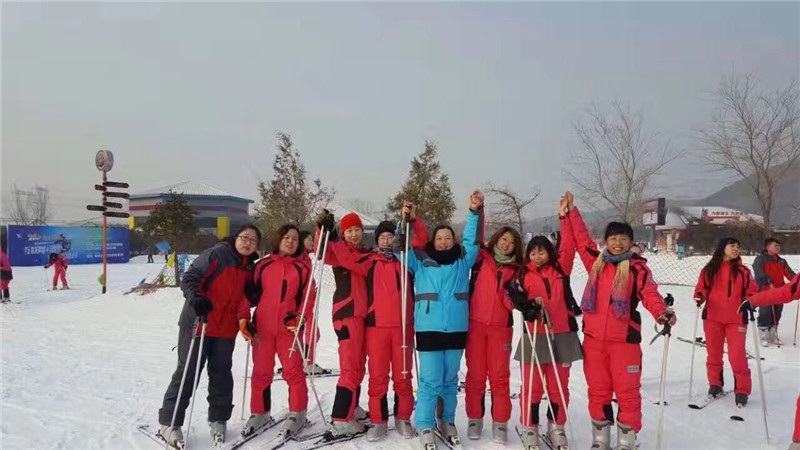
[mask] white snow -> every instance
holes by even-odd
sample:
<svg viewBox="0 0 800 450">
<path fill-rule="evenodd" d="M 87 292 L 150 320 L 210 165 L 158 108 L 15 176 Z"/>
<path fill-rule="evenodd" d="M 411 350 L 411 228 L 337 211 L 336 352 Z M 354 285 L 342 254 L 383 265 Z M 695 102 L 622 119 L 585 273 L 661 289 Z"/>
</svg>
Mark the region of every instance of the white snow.
<svg viewBox="0 0 800 450">
<path fill-rule="evenodd" d="M 75 449 L 110 448 L 156 449 L 155 444 L 135 430 L 137 423 L 156 423 L 157 409 L 176 362 L 177 319 L 183 301 L 178 288 L 163 289 L 147 296 L 121 294 L 147 275 L 150 279 L 164 263 L 145 264 L 142 256 L 126 264 L 109 266 L 109 293 L 101 295 L 97 278 L 102 269 L 96 265 L 69 267 L 70 291 L 47 291 L 50 282 L 41 267 L 15 267 L 11 286 L 12 298 L 21 304 L 6 304 L 1 307 L 2 341 L 0 445 L 3 449 L 52 448 Z M 673 339 L 670 345 L 664 449 L 785 449 L 791 440 L 796 398 L 800 391 L 800 352 L 792 344 L 796 302 L 786 306 L 780 334 L 786 346 L 762 350 L 771 444 L 765 445 L 755 364 L 752 360 L 754 388 L 744 424 L 729 420 L 734 411 L 732 396 L 719 401 L 702 411 L 689 410 L 688 382 L 691 346 Z M 651 402 L 658 399 L 663 340 L 647 345 L 654 333 L 652 317 L 644 313 L 643 412 L 645 425 L 639 436 L 642 449 L 655 449 L 658 407 Z M 581 363 L 571 370 L 571 448 L 589 448 L 590 434 L 586 389 Z M 322 296 L 321 345 L 317 360 L 323 367 L 336 367 L 336 338 L 329 320 L 332 286 L 326 283 Z M 518 402 L 514 402 L 508 446 L 492 444 L 488 436 L 491 422 L 489 401 L 483 440 L 467 441 L 463 400 L 460 396 L 457 418 L 465 449 L 522 448 L 512 429 L 518 418 Z M 679 321 L 673 334 L 691 338 L 696 308 L 691 300 L 691 286 L 662 286 L 661 292 L 674 294 Z M 227 438 L 235 438 L 249 412 L 241 410 L 246 345 L 239 339 L 234 357 L 235 406 Z M 208 448 L 211 442 L 205 422 L 207 377 L 203 376 L 194 412 L 190 448 Z M 412 443 L 390 432 L 389 438 L 377 443 L 356 440 L 328 448 L 383 449 L 411 448 Z M 695 363 L 694 395 L 702 396 L 708 386 L 705 377 L 705 351 L 699 347 Z M 326 416 L 332 405 L 336 378 L 324 378 L 316 381 Z M 287 394 L 285 383 L 276 381 L 273 388 L 274 413 L 286 406 Z M 576 273 L 572 283 L 577 296 L 582 292 L 586 273 Z M 312 394 L 309 403 L 310 418 L 321 428 L 317 407 Z M 512 390 L 519 387 L 518 365 L 512 361 Z M 800 256 L 791 256 L 788 261 L 793 268 L 800 268 Z M 725 379 L 731 389 L 733 379 L 726 362 Z M 366 408 L 367 382 L 365 378 L 361 403 Z M 247 448 L 259 448 L 267 444 L 256 439 Z M 752 336 L 748 336 L 748 350 L 753 353 Z M 288 443 L 285 449 L 300 448 L 300 444 Z"/>
</svg>

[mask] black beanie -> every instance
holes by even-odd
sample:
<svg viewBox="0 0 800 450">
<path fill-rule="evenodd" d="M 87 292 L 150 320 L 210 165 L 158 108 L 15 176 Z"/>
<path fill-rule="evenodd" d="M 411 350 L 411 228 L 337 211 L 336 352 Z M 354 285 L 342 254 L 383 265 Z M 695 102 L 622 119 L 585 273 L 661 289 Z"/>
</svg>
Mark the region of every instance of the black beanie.
<svg viewBox="0 0 800 450">
<path fill-rule="evenodd" d="M 627 235 L 632 241 L 634 237 L 633 229 L 628 223 L 618 222 L 609 222 L 605 230 L 604 239 L 607 240 L 611 236 L 621 234 Z"/>
<path fill-rule="evenodd" d="M 389 232 L 395 235 L 396 226 L 394 222 L 390 221 L 381 221 L 378 225 L 374 231 L 375 240 L 377 245 L 377 243 L 380 235 L 385 232 Z"/>
</svg>

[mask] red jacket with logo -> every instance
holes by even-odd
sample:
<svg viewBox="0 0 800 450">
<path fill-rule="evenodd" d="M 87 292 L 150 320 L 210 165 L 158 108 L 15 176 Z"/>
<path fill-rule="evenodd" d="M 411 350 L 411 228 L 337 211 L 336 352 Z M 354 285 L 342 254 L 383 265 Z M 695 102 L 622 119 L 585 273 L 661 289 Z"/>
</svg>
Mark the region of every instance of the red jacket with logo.
<svg viewBox="0 0 800 450">
<path fill-rule="evenodd" d="M 702 314 L 703 319 L 726 324 L 747 323 L 748 319 L 738 312 L 738 308 L 746 297 L 757 292 L 757 287 L 749 269 L 739 261 L 733 263 L 725 260 L 712 280 L 707 280 L 706 267 L 701 272 L 695 290 L 695 298 L 702 298 L 705 302 Z"/>
<path fill-rule="evenodd" d="M 254 282 L 260 293 L 256 306 L 254 321 L 257 329 L 257 334 L 267 333 L 273 335 L 285 329 L 284 319 L 291 313 L 303 315 L 304 323 L 312 323 L 315 300 L 315 284 L 310 280 L 311 270 L 310 260 L 306 254 L 295 256 L 281 256 L 277 254 L 272 254 L 264 258 L 257 263 L 254 273 Z M 312 283 L 304 313 L 303 309 L 308 282 Z"/>
<path fill-rule="evenodd" d="M 655 319 L 666 311 L 666 306 L 644 258 L 635 255 L 629 260 L 630 272 L 628 278 L 630 305 L 628 318 L 616 318 L 610 313 L 611 291 L 617 270 L 617 265 L 606 263 L 597 280 L 596 312 L 583 314 L 583 332 L 596 339 L 620 342 L 641 343 L 641 315 L 637 309 L 640 301 Z M 577 207 L 573 208 L 567 215 L 568 219 L 567 223 L 571 228 L 576 241 L 577 251 L 587 271 L 591 272 L 593 266 L 600 254 L 585 225 Z"/>
</svg>

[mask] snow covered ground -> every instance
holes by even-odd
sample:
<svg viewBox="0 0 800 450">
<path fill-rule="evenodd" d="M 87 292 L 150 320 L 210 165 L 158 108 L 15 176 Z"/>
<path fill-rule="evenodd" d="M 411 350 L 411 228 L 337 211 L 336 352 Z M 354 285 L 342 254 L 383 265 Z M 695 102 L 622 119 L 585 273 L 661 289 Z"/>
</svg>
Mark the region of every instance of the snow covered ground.
<svg viewBox="0 0 800 450">
<path fill-rule="evenodd" d="M 2 339 L 0 446 L 4 449 L 29 449 L 156 448 L 155 444 L 135 430 L 136 423 L 156 423 L 156 413 L 176 361 L 177 319 L 183 300 L 178 289 L 164 289 L 146 296 L 121 294 L 147 275 L 152 278 L 163 263 L 145 264 L 142 256 L 127 264 L 109 266 L 109 293 L 101 296 L 97 279 L 101 266 L 70 266 L 69 274 L 72 291 L 46 291 L 50 281 L 39 267 L 15 267 L 11 296 L 21 304 L 6 304 L 1 307 Z M 800 392 L 800 349 L 791 345 L 797 302 L 787 305 L 780 334 L 786 346 L 762 350 L 771 444 L 765 444 L 760 408 L 763 401 L 757 387 L 753 361 L 754 391 L 743 424 L 728 419 L 734 412 L 733 397 L 726 398 L 701 411 L 690 410 L 688 390 L 691 345 L 673 339 L 670 346 L 665 427 L 665 449 L 785 449 L 791 439 L 796 397 Z M 655 449 L 658 408 L 654 403 L 658 397 L 663 340 L 647 345 L 654 333 L 652 317 L 644 315 L 643 409 L 645 426 L 639 437 L 642 449 Z M 586 389 L 581 363 L 574 366 L 570 380 L 572 433 L 571 448 L 589 448 L 590 434 Z M 674 294 L 679 321 L 673 335 L 691 338 L 696 308 L 691 300 L 692 288 L 683 286 L 662 286 L 661 292 Z M 246 344 L 240 339 L 234 356 L 235 404 L 227 438 L 234 438 L 250 411 L 241 409 Z M 190 448 L 208 448 L 211 442 L 205 422 L 205 375 L 195 407 Z M 507 447 L 491 443 L 486 429 L 482 441 L 466 441 L 466 416 L 460 399 L 457 420 L 466 449 L 522 448 L 512 430 Z M 329 320 L 320 321 L 322 337 L 318 360 L 323 367 L 336 367 L 336 339 Z M 381 449 L 413 448 L 411 443 L 390 432 L 389 438 L 374 444 L 360 439 L 328 448 Z M 706 390 L 704 350 L 699 348 L 695 363 L 694 395 L 702 396 Z M 336 378 L 318 379 L 317 383 L 326 416 L 332 407 Z M 275 413 L 286 403 L 287 391 L 281 380 L 273 386 Z M 330 312 L 332 287 L 324 286 L 321 312 Z M 586 280 L 584 271 L 573 278 L 573 289 L 580 295 Z M 310 418 L 322 427 L 312 394 L 309 406 Z M 512 361 L 512 389 L 519 389 L 518 366 Z M 800 257 L 788 258 L 793 268 L 800 268 Z M 515 401 L 512 424 L 517 422 L 519 408 Z M 248 448 L 258 449 L 266 443 L 255 440 Z M 725 378 L 732 388 L 732 375 L 726 366 Z M 285 445 L 285 449 L 302 448 L 297 442 Z M 362 395 L 361 405 L 366 407 L 366 395 Z M 751 336 L 747 348 L 753 353 Z M 490 429 L 491 418 L 487 416 L 486 425 Z"/>
</svg>

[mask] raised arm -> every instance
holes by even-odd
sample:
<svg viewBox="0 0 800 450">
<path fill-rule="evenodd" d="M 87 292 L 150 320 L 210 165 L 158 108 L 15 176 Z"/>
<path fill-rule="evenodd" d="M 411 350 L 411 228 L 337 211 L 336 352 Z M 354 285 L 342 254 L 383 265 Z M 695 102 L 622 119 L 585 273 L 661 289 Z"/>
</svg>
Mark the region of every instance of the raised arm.
<svg viewBox="0 0 800 450">
<path fill-rule="evenodd" d="M 594 264 L 599 255 L 598 249 L 594 241 L 592 240 L 578 208 L 574 207 L 568 213 L 566 222 L 569 226 L 571 232 L 574 239 L 577 252 L 580 257 L 588 273 Z M 564 233 L 562 230 L 562 240 Z"/>
<path fill-rule="evenodd" d="M 371 259 L 372 255 L 371 253 L 364 253 L 358 254 L 349 249 L 345 243 L 341 241 L 337 241 L 328 243 L 329 253 L 333 253 L 340 266 L 357 274 L 364 276 L 366 276 L 372 263 Z"/>
</svg>

